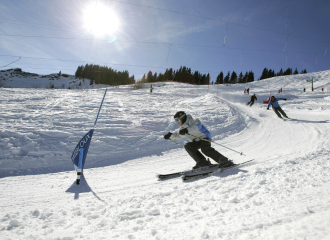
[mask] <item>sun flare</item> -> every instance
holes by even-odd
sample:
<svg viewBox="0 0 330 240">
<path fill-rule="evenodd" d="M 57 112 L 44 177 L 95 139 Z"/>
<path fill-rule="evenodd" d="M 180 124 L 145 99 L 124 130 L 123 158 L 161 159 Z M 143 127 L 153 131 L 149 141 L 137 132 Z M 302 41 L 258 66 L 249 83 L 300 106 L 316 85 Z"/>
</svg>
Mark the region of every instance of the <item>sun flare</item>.
<svg viewBox="0 0 330 240">
<path fill-rule="evenodd" d="M 99 3 L 96 5 L 89 5 L 84 12 L 84 25 L 87 30 L 87 31 L 91 31 L 94 35 L 98 37 L 107 35 L 111 35 L 115 33 L 118 29 L 120 24 L 119 19 L 114 11 L 109 7 L 105 5 Z"/>
</svg>

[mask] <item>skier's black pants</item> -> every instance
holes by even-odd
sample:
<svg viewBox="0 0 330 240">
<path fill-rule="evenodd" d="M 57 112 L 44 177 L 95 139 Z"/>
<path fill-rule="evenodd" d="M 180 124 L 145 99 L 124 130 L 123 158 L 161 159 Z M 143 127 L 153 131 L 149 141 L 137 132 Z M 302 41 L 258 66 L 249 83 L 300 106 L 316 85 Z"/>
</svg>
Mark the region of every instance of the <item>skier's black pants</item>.
<svg viewBox="0 0 330 240">
<path fill-rule="evenodd" d="M 201 161 L 205 161 L 206 159 L 200 152 L 198 149 L 201 149 L 201 152 L 207 156 L 211 158 L 215 161 L 219 163 L 219 161 L 221 162 L 229 160 L 213 148 L 211 146 L 211 142 L 202 140 L 199 141 L 195 141 L 187 143 L 184 147 L 188 153 L 197 163 Z"/>
<path fill-rule="evenodd" d="M 277 108 L 273 108 L 274 112 L 276 113 L 279 118 L 282 118 L 281 113 L 284 117 L 288 118 L 286 114 L 282 109 L 280 106 Z"/>
<path fill-rule="evenodd" d="M 245 105 L 249 105 L 252 106 L 254 103 L 254 101 L 251 101 L 249 102 Z"/>
</svg>

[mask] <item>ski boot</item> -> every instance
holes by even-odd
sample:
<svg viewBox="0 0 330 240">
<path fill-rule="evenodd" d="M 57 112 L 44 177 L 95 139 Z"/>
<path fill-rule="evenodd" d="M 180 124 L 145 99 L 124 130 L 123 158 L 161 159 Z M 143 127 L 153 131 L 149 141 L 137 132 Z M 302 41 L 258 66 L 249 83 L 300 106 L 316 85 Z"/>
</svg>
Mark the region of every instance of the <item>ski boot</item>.
<svg viewBox="0 0 330 240">
<path fill-rule="evenodd" d="M 224 161 L 220 161 L 219 164 L 218 168 L 225 168 L 230 166 L 235 164 L 230 160 L 228 159 Z"/>
<path fill-rule="evenodd" d="M 202 167 L 211 165 L 210 161 L 205 159 L 201 160 L 198 162 L 197 163 L 192 169 L 197 169 Z"/>
</svg>

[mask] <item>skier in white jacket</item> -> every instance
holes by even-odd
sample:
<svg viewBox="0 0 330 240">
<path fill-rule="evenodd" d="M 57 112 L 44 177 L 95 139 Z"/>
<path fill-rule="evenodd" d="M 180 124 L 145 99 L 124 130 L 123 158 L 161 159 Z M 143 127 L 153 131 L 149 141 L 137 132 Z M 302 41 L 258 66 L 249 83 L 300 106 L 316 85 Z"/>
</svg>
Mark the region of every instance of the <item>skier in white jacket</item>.
<svg viewBox="0 0 330 240">
<path fill-rule="evenodd" d="M 212 164 L 207 160 L 203 154 L 211 158 L 218 163 L 220 167 L 224 167 L 233 164 L 230 160 L 211 147 L 211 134 L 205 126 L 201 123 L 199 119 L 195 119 L 190 115 L 182 111 L 178 111 L 174 116 L 174 119 L 180 127 L 179 131 L 174 133 L 168 132 L 164 137 L 165 139 L 169 140 L 177 140 L 185 137 L 191 141 L 184 145 L 185 148 L 188 153 L 196 162 L 196 165 L 192 168 L 195 169 Z M 201 152 L 198 150 L 201 149 Z"/>
</svg>

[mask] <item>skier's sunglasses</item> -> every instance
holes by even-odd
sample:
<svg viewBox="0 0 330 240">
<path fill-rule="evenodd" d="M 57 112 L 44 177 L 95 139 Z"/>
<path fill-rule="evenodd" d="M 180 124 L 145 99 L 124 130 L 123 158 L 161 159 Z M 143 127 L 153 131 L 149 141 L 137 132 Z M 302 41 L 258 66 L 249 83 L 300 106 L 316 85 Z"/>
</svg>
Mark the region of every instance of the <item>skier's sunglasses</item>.
<svg viewBox="0 0 330 240">
<path fill-rule="evenodd" d="M 185 114 L 183 115 L 182 116 L 178 118 L 174 118 L 175 122 L 179 122 L 184 116 L 187 116 Z"/>
</svg>

